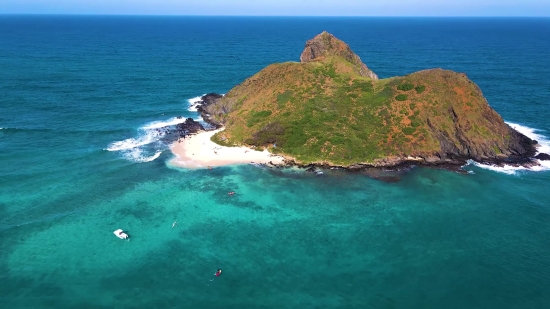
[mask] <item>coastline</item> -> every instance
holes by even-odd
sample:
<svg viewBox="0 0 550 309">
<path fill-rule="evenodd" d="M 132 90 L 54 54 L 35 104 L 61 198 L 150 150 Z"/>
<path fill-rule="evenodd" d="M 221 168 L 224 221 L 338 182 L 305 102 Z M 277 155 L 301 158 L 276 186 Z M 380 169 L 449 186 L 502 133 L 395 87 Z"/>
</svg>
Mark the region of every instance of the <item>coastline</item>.
<svg viewBox="0 0 550 309">
<path fill-rule="evenodd" d="M 285 165 L 285 160 L 282 156 L 274 155 L 267 150 L 259 151 L 243 146 L 239 147 L 228 147 L 219 145 L 209 140 L 213 135 L 223 130 L 222 128 L 216 130 L 202 131 L 179 139 L 171 145 L 171 150 L 176 157 L 170 161 L 177 166 L 192 169 L 198 169 L 221 166 L 245 164 L 268 164 L 276 166 Z"/>
<path fill-rule="evenodd" d="M 297 162 L 295 158 L 272 154 L 267 150 L 260 151 L 244 146 L 227 147 L 215 143 L 210 139 L 213 135 L 224 130 L 225 128 L 209 119 L 208 115 L 201 111 L 203 120 L 218 128 L 214 130 L 203 130 L 202 125 L 197 132 L 195 127 L 187 128 L 189 132 L 194 132 L 176 140 L 170 148 L 175 157 L 170 161 L 174 166 L 190 169 L 199 169 L 230 165 L 253 164 L 259 164 L 273 167 L 292 166 L 303 168 L 314 173 L 318 169 L 331 169 L 335 168 L 353 171 L 399 171 L 408 169 L 414 166 L 422 166 L 436 168 L 441 168 L 465 174 L 463 167 L 470 164 L 474 164 L 482 168 L 504 170 L 507 174 L 511 170 L 543 170 L 550 167 L 547 160 L 536 156 L 521 158 L 485 158 L 481 160 L 474 160 L 469 157 L 441 158 L 434 156 L 393 156 L 384 158 L 371 163 L 356 163 L 348 166 L 344 166 L 325 161 L 304 163 Z M 536 155 L 548 150 L 548 142 L 540 136 L 521 130 L 527 136 L 541 140 L 543 145 L 536 143 Z"/>
<path fill-rule="evenodd" d="M 395 157 L 387 158 L 371 164 L 357 163 L 350 166 L 335 165 L 325 161 L 305 164 L 296 162 L 294 158 L 288 158 L 270 153 L 268 150 L 258 151 L 244 146 L 228 147 L 214 143 L 209 139 L 215 134 L 225 129 L 223 127 L 215 130 L 207 130 L 188 135 L 175 141 L 170 148 L 175 157 L 170 161 L 174 166 L 190 169 L 200 169 L 231 165 L 254 164 L 260 164 L 274 166 L 294 166 L 307 169 L 309 171 L 314 171 L 318 168 L 326 169 L 337 168 L 352 171 L 367 171 L 371 170 L 392 171 L 399 171 L 416 165 L 425 167 L 440 168 L 463 173 L 462 167 L 474 163 L 479 167 L 492 169 L 508 167 L 514 169 L 531 169 L 541 166 L 541 160 L 527 160 L 523 162 L 487 161 L 475 162 L 468 158 L 440 161 L 431 161 L 421 157 Z"/>
</svg>

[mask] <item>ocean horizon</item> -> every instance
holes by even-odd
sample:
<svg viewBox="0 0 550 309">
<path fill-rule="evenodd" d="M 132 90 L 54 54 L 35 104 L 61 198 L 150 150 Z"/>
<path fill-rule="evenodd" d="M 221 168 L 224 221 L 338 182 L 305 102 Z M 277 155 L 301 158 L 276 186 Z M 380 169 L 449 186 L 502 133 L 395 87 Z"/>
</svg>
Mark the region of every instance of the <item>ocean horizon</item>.
<svg viewBox="0 0 550 309">
<path fill-rule="evenodd" d="M 293 17 L 58 15 L 0 15 L 0 296 L 0 308 L 540 308 L 550 305 L 550 196 L 546 193 L 550 175 L 550 165 L 546 162 L 536 169 L 486 166 L 473 162 L 463 167 L 467 175 L 436 168 L 413 167 L 398 174 L 399 182 L 383 182 L 358 171 L 326 170 L 321 177 L 297 168 L 271 169 L 246 164 L 191 171 L 173 166 L 168 131 L 188 117 L 202 121 L 193 104 L 204 93 L 224 93 L 273 62 L 298 61 L 306 41 L 326 30 L 345 42 L 382 79 L 432 68 L 442 68 L 464 73 L 480 87 L 489 104 L 508 124 L 540 143 L 539 152 L 550 152 L 550 18 L 502 17 Z M 130 241 L 121 240 L 112 233 L 119 228 L 129 232 Z M 213 275 L 221 267 L 223 275 Z"/>
</svg>

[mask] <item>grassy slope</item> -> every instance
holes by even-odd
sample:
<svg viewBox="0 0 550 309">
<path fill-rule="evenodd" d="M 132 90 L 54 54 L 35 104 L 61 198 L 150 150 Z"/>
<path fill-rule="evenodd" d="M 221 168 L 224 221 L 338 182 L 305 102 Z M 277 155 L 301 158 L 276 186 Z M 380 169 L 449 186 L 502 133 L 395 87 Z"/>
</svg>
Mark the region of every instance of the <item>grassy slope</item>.
<svg viewBox="0 0 550 309">
<path fill-rule="evenodd" d="M 226 130 L 213 138 L 217 143 L 228 145 L 238 145 L 245 144 L 269 147 L 270 151 L 291 156 L 301 163 L 325 162 L 337 165 L 349 165 L 357 163 L 373 163 L 385 157 L 409 155 L 430 155 L 439 151 L 441 147 L 428 122 L 460 147 L 460 137 L 456 136 L 457 125 L 464 133 L 464 137 L 472 139 L 473 143 L 484 143 L 488 139 L 493 139 L 493 144 L 487 145 L 495 154 L 499 153 L 499 144 L 507 133 L 501 128 L 491 123 L 501 118 L 487 104 L 478 88 L 462 74 L 437 69 L 418 72 L 410 75 L 375 81 L 357 75 L 352 65 L 337 56 L 330 56 L 320 61 L 305 63 L 283 63 L 270 65 L 230 91 L 220 103 L 212 107 L 212 113 L 217 120 L 225 123 Z"/>
</svg>

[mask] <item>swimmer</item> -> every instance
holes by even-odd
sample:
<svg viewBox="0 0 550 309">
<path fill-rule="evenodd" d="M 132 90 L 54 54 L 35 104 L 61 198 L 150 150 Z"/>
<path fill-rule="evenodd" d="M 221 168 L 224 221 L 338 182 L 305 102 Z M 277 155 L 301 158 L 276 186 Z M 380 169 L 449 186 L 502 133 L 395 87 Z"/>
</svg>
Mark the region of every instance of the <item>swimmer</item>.
<svg viewBox="0 0 550 309">
<path fill-rule="evenodd" d="M 227 193 L 229 194 L 227 195 L 231 196 L 235 194 L 235 192 L 232 191 Z"/>
<path fill-rule="evenodd" d="M 172 224 L 172 228 L 173 228 L 178 225 L 177 220 Z"/>
<path fill-rule="evenodd" d="M 222 272 L 221 268 L 220 270 L 219 268 L 214 275 L 216 276 L 220 276 Z"/>
</svg>

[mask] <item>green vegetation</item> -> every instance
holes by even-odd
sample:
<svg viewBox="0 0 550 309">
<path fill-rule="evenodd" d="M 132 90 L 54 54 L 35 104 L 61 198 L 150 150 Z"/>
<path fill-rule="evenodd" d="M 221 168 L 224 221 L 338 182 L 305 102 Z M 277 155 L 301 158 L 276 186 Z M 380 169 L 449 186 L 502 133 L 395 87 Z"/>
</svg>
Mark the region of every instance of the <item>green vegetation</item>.
<svg viewBox="0 0 550 309">
<path fill-rule="evenodd" d="M 271 111 L 268 110 L 264 111 L 263 111 L 252 113 L 248 119 L 246 126 L 251 127 L 262 120 L 262 119 L 267 117 L 271 115 L 272 113 Z"/>
<path fill-rule="evenodd" d="M 315 70 L 315 74 L 320 75 L 325 77 L 336 78 L 337 76 L 337 74 L 334 67 L 330 64 L 326 66 L 321 66 L 316 68 Z"/>
<path fill-rule="evenodd" d="M 394 98 L 398 101 L 403 101 L 407 100 L 407 95 L 403 94 L 399 94 Z"/>
<path fill-rule="evenodd" d="M 418 94 L 419 94 L 425 91 L 426 87 L 423 85 L 418 85 L 420 86 L 416 86 L 415 89 Z"/>
<path fill-rule="evenodd" d="M 280 108 L 284 107 L 284 106 L 291 98 L 293 94 L 293 92 L 288 90 L 278 95 L 277 98 L 277 102 Z"/>
<path fill-rule="evenodd" d="M 411 126 L 415 128 L 418 127 L 422 125 L 422 121 L 419 121 L 421 120 L 417 118 L 413 118 L 412 120 L 411 118 Z"/>
<path fill-rule="evenodd" d="M 406 127 L 402 129 L 403 133 L 407 135 L 410 135 L 414 133 L 416 129 L 412 127 Z"/>
<path fill-rule="evenodd" d="M 218 134 L 215 135 L 211 137 L 211 141 L 220 145 L 228 147 L 237 146 L 235 145 L 230 143 L 230 141 L 226 138 Z"/>
<path fill-rule="evenodd" d="M 397 89 L 403 91 L 408 91 L 413 89 L 414 87 L 414 85 L 409 83 L 403 83 L 405 84 L 401 84 L 397 86 Z"/>
</svg>

